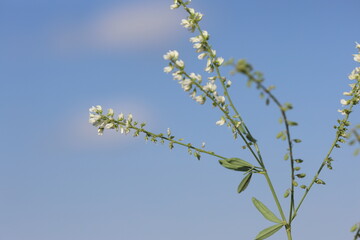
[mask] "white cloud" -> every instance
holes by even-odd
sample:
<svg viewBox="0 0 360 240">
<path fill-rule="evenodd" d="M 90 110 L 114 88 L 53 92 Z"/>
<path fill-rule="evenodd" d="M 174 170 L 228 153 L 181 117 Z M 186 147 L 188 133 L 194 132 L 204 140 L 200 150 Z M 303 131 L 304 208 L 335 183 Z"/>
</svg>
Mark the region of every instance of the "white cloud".
<svg viewBox="0 0 360 240">
<path fill-rule="evenodd" d="M 156 4 L 149 2 L 145 4 L 118 5 L 99 12 L 90 17 L 83 23 L 67 27 L 60 33 L 55 34 L 57 47 L 64 50 L 84 49 L 109 50 L 140 49 L 153 47 L 174 39 L 183 31 L 179 31 L 179 23 L 181 11 L 170 11 L 168 4 Z"/>
</svg>

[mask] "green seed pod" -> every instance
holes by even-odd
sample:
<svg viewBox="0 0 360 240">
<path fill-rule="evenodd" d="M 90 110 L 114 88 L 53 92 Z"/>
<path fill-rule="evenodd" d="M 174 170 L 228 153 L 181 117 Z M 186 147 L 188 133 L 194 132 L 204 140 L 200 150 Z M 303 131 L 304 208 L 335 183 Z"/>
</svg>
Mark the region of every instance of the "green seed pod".
<svg viewBox="0 0 360 240">
<path fill-rule="evenodd" d="M 289 196 L 290 192 L 290 191 L 291 190 L 287 189 L 284 194 L 284 198 L 287 198 Z"/>
</svg>

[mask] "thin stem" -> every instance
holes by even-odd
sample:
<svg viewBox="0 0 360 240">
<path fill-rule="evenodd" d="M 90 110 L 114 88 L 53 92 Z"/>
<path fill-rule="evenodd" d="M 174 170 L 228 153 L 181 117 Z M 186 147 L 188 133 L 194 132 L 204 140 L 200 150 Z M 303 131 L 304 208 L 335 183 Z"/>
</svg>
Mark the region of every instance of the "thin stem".
<svg viewBox="0 0 360 240">
<path fill-rule="evenodd" d="M 269 176 L 266 169 L 260 153 L 260 151 L 255 139 L 252 136 L 250 132 L 247 128 L 236 108 L 231 99 L 228 93 L 227 88 L 224 83 L 220 72 L 219 67 L 214 64 L 219 79 L 222 85 L 224 90 L 224 94 L 227 98 L 231 107 L 236 114 L 239 119 L 240 119 L 241 123 L 238 127 L 233 119 L 229 115 L 226 111 L 225 112 L 221 106 L 220 108 L 228 119 L 229 119 L 250 150 L 259 164 L 260 164 L 264 171 L 264 175 L 277 206 L 283 221 L 287 222 L 283 211 L 280 203 Z M 251 145 L 247 142 L 242 133 L 246 134 L 249 139 L 254 145 L 256 149 L 258 155 L 256 155 L 250 146 Z M 208 46 L 207 50 L 212 61 L 215 57 L 211 50 L 211 46 L 207 42 L 207 40 L 205 40 Z M 196 23 L 196 27 L 204 39 L 206 39 L 204 36 L 199 24 Z M 191 14 L 189 10 L 185 4 L 181 3 L 187 12 Z M 245 131 L 239 127 L 243 127 L 247 130 Z M 290 235 L 291 240 L 291 233 L 287 233 Z"/>
<path fill-rule="evenodd" d="M 211 99 L 214 104 L 221 110 L 228 120 L 230 120 L 231 123 L 246 145 L 258 163 L 261 164 L 262 161 L 261 160 L 255 153 L 250 144 L 246 139 L 240 130 L 236 127 L 236 123 L 231 117 L 227 111 L 217 103 L 215 98 L 210 94 L 206 91 L 205 91 L 201 85 L 195 81 L 193 81 L 191 77 L 185 72 L 184 71 L 184 75 L 190 79 L 191 79 L 192 83 L 196 85 L 209 99 Z"/>
<path fill-rule="evenodd" d="M 139 128 L 131 124 L 127 126 L 129 129 L 133 129 L 140 132 L 144 133 L 148 136 L 154 137 L 156 138 L 160 138 L 167 141 L 171 142 L 175 144 L 183 146 L 197 151 L 203 153 L 216 157 L 223 159 L 227 159 L 227 158 L 220 155 L 216 154 L 212 151 L 207 151 L 203 149 L 192 146 L 189 142 L 188 144 L 172 139 L 171 137 L 167 137 L 162 134 L 156 134 L 148 131 L 142 128 Z M 126 127 L 126 124 L 120 121 L 114 121 L 118 124 Z"/>
<path fill-rule="evenodd" d="M 266 170 L 265 171 L 264 175 L 265 177 L 267 182 L 274 199 L 278 209 L 281 216 L 282 220 L 286 222 L 286 218 L 281 206 L 281 205 L 278 199 L 277 195 L 273 186 L 270 178 Z M 265 166 L 261 166 L 264 168 L 265 170 Z"/>
<path fill-rule="evenodd" d="M 282 104 L 280 102 L 261 82 L 257 80 L 249 73 L 246 74 L 248 78 L 256 83 L 258 87 L 262 89 L 274 102 L 278 107 L 279 108 L 284 121 L 286 132 L 287 137 L 287 141 L 289 149 L 290 164 L 291 170 L 291 196 L 289 214 L 289 223 L 291 226 L 291 220 L 292 212 L 294 208 L 295 201 L 294 200 L 295 196 L 294 185 L 293 183 L 295 179 L 294 161 L 293 152 L 293 146 L 291 141 L 290 130 L 287 117 L 286 112 L 283 108 Z"/>
<path fill-rule="evenodd" d="M 326 164 L 333 150 L 337 144 L 338 141 L 341 136 L 341 132 L 339 129 L 336 134 L 335 138 L 327 154 L 315 175 L 310 184 L 306 189 L 306 190 L 301 199 L 292 216 L 291 219 L 292 221 L 296 216 L 296 215 L 302 204 L 308 193 L 318 178 L 322 170 Z M 337 128 L 344 128 L 347 121 L 349 117 L 349 114 L 346 114 L 346 117 L 342 120 L 340 126 Z M 353 107 L 353 104 L 352 103 L 349 107 L 349 111 L 350 113 Z"/>
<path fill-rule="evenodd" d="M 356 239 L 360 238 L 360 229 L 359 227 L 354 236 L 354 240 L 358 240 Z"/>
</svg>

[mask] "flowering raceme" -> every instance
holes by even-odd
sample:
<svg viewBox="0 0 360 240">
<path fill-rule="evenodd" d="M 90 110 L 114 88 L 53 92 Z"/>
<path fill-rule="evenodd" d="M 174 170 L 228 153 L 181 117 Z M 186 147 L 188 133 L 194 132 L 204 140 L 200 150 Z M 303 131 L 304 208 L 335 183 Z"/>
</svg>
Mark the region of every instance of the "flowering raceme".
<svg viewBox="0 0 360 240">
<path fill-rule="evenodd" d="M 281 229 L 284 229 L 288 240 L 292 239 L 292 224 L 308 193 L 314 185 L 325 185 L 325 181 L 318 177 L 325 166 L 331 170 L 334 159 L 330 156 L 335 148 L 340 148 L 340 144 L 345 142 L 349 135 L 348 127 L 350 126 L 349 117 L 354 110 L 354 106 L 360 102 L 360 67 L 355 67 L 348 77 L 352 82 L 348 91 L 343 92 L 344 99 L 339 100 L 343 108 L 338 110 L 343 116 L 337 121 L 335 138 L 330 148 L 311 181 L 306 185 L 301 183 L 307 175 L 301 171 L 302 159 L 294 156 L 293 149 L 294 145 L 302 141 L 292 136 L 291 127 L 298 126 L 297 122 L 288 120 L 287 112 L 293 108 L 290 103 L 281 103 L 273 93 L 274 86 L 265 87 L 263 74 L 255 70 L 247 61 L 242 59 L 235 63 L 233 60 L 225 61 L 223 57 L 217 56 L 217 52 L 209 43 L 210 35 L 206 30 L 202 30 L 199 24 L 203 18 L 202 14 L 189 7 L 190 1 L 174 0 L 171 9 L 184 8 L 188 14 L 187 18 L 181 21 L 181 25 L 192 33 L 196 32 L 196 36 L 190 37 L 190 41 L 197 55 L 197 59 L 204 60 L 204 75 L 188 71 L 189 66 L 181 59 L 178 51 L 170 50 L 162 57 L 168 62 L 162 71 L 172 75 L 172 77 L 193 100 L 202 105 L 210 105 L 220 113 L 214 125 L 228 127 L 234 139 L 241 142 L 241 148 L 248 151 L 253 158 L 251 163 L 239 158 L 221 156 L 213 151 L 206 150 L 204 141 L 199 148 L 190 143 L 185 143 L 183 138 L 176 138 L 168 127 L 165 133 L 154 133 L 144 128 L 146 124 L 135 121 L 131 113 L 126 116 L 121 112 L 116 118 L 113 109 L 108 109 L 106 114 L 100 105 L 90 107 L 89 123 L 98 128 L 98 134 L 102 135 L 105 129 L 112 129 L 118 131 L 122 134 L 131 134 L 135 137 L 142 135 L 146 141 L 168 143 L 169 148 L 173 149 L 175 145 L 187 148 L 189 154 L 200 160 L 203 154 L 219 159 L 219 164 L 228 169 L 242 173 L 243 178 L 237 189 L 238 193 L 244 192 L 254 177 L 264 177 L 277 209 L 276 214 L 263 203 L 255 198 L 251 199 L 256 208 L 266 219 L 270 221 L 273 225 L 262 230 L 254 239 L 259 240 L 266 239 Z M 255 85 L 260 92 L 260 97 L 266 99 L 266 106 L 271 102 L 278 107 L 281 115 L 279 122 L 284 127 L 275 137 L 287 143 L 284 160 L 288 160 L 290 175 L 287 188 L 282 195 L 289 200 L 289 204 L 284 206 L 280 203 L 279 198 L 268 173 L 265 159 L 261 153 L 261 148 L 247 126 L 245 121 L 233 102 L 228 90 L 233 82 L 222 75 L 222 70 L 225 65 L 234 67 L 232 74 L 240 74 L 246 77 L 248 86 Z M 360 43 L 355 43 L 358 53 L 353 55 L 353 60 L 360 63 Z M 360 227 L 356 225 L 355 231 L 360 234 Z M 285 207 L 288 207 L 288 215 L 286 216 Z"/>
</svg>

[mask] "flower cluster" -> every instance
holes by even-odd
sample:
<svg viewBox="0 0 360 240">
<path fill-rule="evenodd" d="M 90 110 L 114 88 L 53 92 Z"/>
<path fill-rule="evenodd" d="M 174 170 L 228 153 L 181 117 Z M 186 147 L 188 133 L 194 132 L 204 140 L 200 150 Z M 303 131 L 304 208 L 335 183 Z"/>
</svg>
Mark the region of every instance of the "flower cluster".
<svg viewBox="0 0 360 240">
<path fill-rule="evenodd" d="M 204 30 L 205 31 L 201 31 L 200 35 L 199 35 L 195 37 L 191 37 L 189 41 L 193 43 L 193 46 L 196 50 L 197 53 L 199 53 L 198 58 L 199 60 L 203 59 L 207 56 L 207 62 L 205 70 L 206 72 L 211 73 L 214 71 L 215 67 L 217 67 L 221 66 L 224 62 L 224 58 L 220 57 L 216 57 L 216 50 L 213 50 L 209 44 L 208 45 L 209 36 L 208 32 Z"/>
<path fill-rule="evenodd" d="M 225 103 L 226 99 L 225 96 L 219 95 L 217 91 L 217 86 L 215 83 L 218 78 L 224 88 L 229 88 L 231 85 L 231 81 L 226 81 L 226 79 L 220 76 L 217 68 L 220 67 L 224 62 L 224 58 L 216 56 L 216 51 L 212 49 L 208 42 L 210 36 L 208 32 L 200 29 L 199 22 L 202 19 L 203 15 L 191 8 L 187 7 L 189 1 L 185 3 L 180 0 L 174 0 L 174 4 L 169 7 L 172 9 L 180 8 L 181 4 L 189 14 L 188 18 L 182 20 L 181 25 L 182 25 L 193 33 L 196 29 L 201 33 L 197 36 L 190 38 L 190 42 L 193 43 L 193 47 L 195 48 L 197 53 L 199 53 L 198 58 L 200 60 L 207 58 L 205 70 L 208 73 L 212 73 L 216 68 L 217 70 L 217 76 L 208 77 L 208 82 L 202 85 L 202 76 L 194 73 L 188 74 L 184 69 L 185 65 L 182 60 L 177 59 L 179 55 L 177 51 L 170 51 L 164 55 L 164 59 L 170 61 L 168 66 L 164 67 L 164 72 L 168 73 L 172 72 L 173 78 L 178 81 L 181 86 L 185 91 L 189 92 L 191 97 L 200 104 L 204 104 L 207 99 L 211 99 L 213 106 L 219 106 L 223 111 L 228 112 L 228 108 Z M 226 122 L 224 116 L 215 124 L 222 125 Z M 198 94 L 199 90 L 201 91 L 200 95 Z"/>
<path fill-rule="evenodd" d="M 198 36 L 189 38 L 191 43 L 192 41 L 194 47 L 199 54 L 197 59 L 203 59 L 208 56 L 205 72 L 212 73 L 216 67 L 218 67 L 222 65 L 225 59 L 221 57 L 216 57 L 216 51 L 212 49 L 208 42 L 210 36 L 207 31 L 200 30 L 199 23 L 203 16 L 201 13 L 197 12 L 192 8 L 188 8 L 186 5 L 190 3 L 188 2 L 184 3 L 179 0 L 175 0 L 173 5 L 170 6 L 171 10 L 179 7 L 183 4 L 185 9 L 189 14 L 188 19 L 183 19 L 181 23 L 184 27 L 193 32 L 198 29 L 200 33 Z"/>
<path fill-rule="evenodd" d="M 196 11 L 192 8 L 188 8 L 186 7 L 187 12 L 188 10 L 189 15 L 187 19 L 182 19 L 181 24 L 183 26 L 191 32 L 194 32 L 198 25 L 198 24 L 201 20 L 203 16 L 204 15 L 199 12 L 194 12 Z"/>
<path fill-rule="evenodd" d="M 337 110 L 343 115 L 349 115 L 351 112 L 351 107 L 354 105 L 358 104 L 360 101 L 360 67 L 356 67 L 351 73 L 348 78 L 355 81 L 355 83 L 349 84 L 350 88 L 350 91 L 342 93 L 345 96 L 351 97 L 351 98 L 347 100 L 345 99 L 341 99 L 340 102 L 345 108 L 340 110 Z M 353 55 L 354 57 L 354 61 L 359 62 L 360 62 L 360 43 L 356 43 L 356 48 L 358 49 L 359 53 Z"/>
<path fill-rule="evenodd" d="M 164 68 L 164 72 L 168 73 L 172 72 L 173 78 L 179 82 L 184 91 L 189 92 L 191 97 L 198 103 L 203 104 L 206 102 L 207 97 L 213 101 L 213 106 L 225 106 L 225 97 L 218 94 L 217 90 L 217 86 L 214 81 L 218 78 L 217 76 L 209 77 L 206 84 L 202 85 L 203 80 L 201 75 L 193 73 L 188 74 L 185 70 L 185 65 L 183 61 L 179 59 L 179 53 L 175 50 L 170 50 L 162 57 L 166 60 L 170 60 L 169 65 Z M 231 84 L 231 80 L 227 82 L 228 88 Z M 221 81 L 226 81 L 226 79 L 222 77 Z M 198 95 L 198 90 L 202 91 L 200 95 Z"/>
<path fill-rule="evenodd" d="M 138 124 L 137 122 L 133 122 L 133 118 L 132 114 L 130 114 L 125 118 L 123 113 L 120 113 L 116 119 L 114 117 L 114 112 L 112 108 L 108 109 L 108 111 L 106 115 L 103 114 L 103 110 L 101 106 L 97 105 L 98 106 L 94 106 L 89 109 L 90 114 L 89 117 L 89 123 L 98 128 L 98 135 L 103 135 L 104 130 L 107 129 L 116 129 L 116 131 L 120 131 L 123 134 L 128 134 L 132 128 Z M 142 123 L 140 129 L 145 126 L 145 123 Z M 140 131 L 139 130 L 136 134 L 136 131 L 133 136 L 138 135 Z"/>
</svg>

